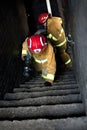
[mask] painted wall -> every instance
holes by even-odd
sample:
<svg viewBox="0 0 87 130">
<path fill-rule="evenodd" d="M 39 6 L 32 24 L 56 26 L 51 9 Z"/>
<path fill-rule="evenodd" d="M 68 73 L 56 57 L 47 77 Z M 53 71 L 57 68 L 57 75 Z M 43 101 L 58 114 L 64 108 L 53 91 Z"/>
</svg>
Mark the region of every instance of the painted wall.
<svg viewBox="0 0 87 130">
<path fill-rule="evenodd" d="M 85 102 L 86 114 L 87 112 L 87 1 L 85 0 L 69 0 L 69 16 L 70 20 L 69 18 L 70 26 L 70 31 L 73 37 L 75 43 L 73 48 L 74 56 L 74 62 L 73 60 L 74 64 L 75 72 L 77 80 L 80 85 L 80 88 L 82 93 L 83 101 Z"/>
</svg>

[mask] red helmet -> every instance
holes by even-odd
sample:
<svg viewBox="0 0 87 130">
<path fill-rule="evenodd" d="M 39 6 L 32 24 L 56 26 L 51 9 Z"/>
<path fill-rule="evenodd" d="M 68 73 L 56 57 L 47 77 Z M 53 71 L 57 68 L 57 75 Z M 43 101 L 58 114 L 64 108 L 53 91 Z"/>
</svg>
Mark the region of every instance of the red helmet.
<svg viewBox="0 0 87 130">
<path fill-rule="evenodd" d="M 39 53 L 45 49 L 47 44 L 45 37 L 43 35 L 39 35 L 38 34 L 34 35 L 28 38 L 27 42 L 29 51 L 33 53 Z"/>
<path fill-rule="evenodd" d="M 50 14 L 46 13 L 41 13 L 38 18 L 38 22 L 41 24 L 45 23 L 48 18 L 50 18 Z"/>
</svg>

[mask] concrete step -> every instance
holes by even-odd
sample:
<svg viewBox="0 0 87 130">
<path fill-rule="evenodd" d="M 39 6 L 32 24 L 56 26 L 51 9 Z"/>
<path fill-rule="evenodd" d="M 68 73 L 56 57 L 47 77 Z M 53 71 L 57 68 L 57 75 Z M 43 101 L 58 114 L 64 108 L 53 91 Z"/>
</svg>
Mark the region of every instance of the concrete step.
<svg viewBox="0 0 87 130">
<path fill-rule="evenodd" d="M 69 81 L 74 82 L 76 83 L 75 76 L 72 74 L 68 74 L 70 73 L 66 74 L 56 76 L 56 79 L 54 79 L 58 82 L 62 81 L 65 82 L 71 82 Z M 33 78 L 33 79 L 28 82 L 28 80 L 26 83 L 32 84 L 32 82 L 37 83 L 41 83 L 42 82 L 43 84 L 44 80 L 40 77 L 42 76 L 38 75 L 37 76 Z"/>
<path fill-rule="evenodd" d="M 31 82 L 29 83 L 27 82 L 23 84 L 20 84 L 20 87 L 31 87 L 29 88 L 33 87 L 35 88 L 36 87 L 46 87 L 44 85 L 44 81 L 42 82 L 40 81 L 39 83 L 38 81 L 33 83 Z M 60 86 L 64 86 L 65 84 L 65 86 L 70 85 L 72 86 L 75 85 L 73 86 L 77 85 L 75 86 L 79 85 L 75 82 L 77 81 L 65 82 L 61 81 L 59 82 L 54 82 L 52 87 Z"/>
<path fill-rule="evenodd" d="M 78 85 L 74 85 L 76 84 L 72 85 L 67 85 L 53 86 L 49 87 L 48 85 L 48 87 L 46 86 L 42 87 L 44 86 L 38 86 L 40 87 L 36 86 L 35 87 L 31 86 L 33 87 L 27 86 L 23 86 L 18 88 L 14 88 L 13 90 L 14 94 L 16 92 L 27 92 L 25 91 L 30 92 L 39 92 L 51 90 L 63 90 L 72 89 L 79 88 Z"/>
<path fill-rule="evenodd" d="M 20 120 L 22 121 L 15 120 L 11 121 L 7 120 L 3 121 L 0 121 L 0 130 L 21 130 L 19 129 L 24 130 L 87 130 L 87 117 L 83 117 L 85 116 L 81 117 L 68 118 L 62 119 L 52 119 L 54 120 L 45 119 L 29 120 Z"/>
<path fill-rule="evenodd" d="M 40 130 L 38 129 L 43 130 L 43 129 L 50 130 L 56 130 L 56 129 L 60 130 L 64 130 L 65 127 L 65 125 L 67 130 L 69 129 L 70 130 L 73 128 L 68 121 L 73 122 L 71 121 L 75 122 L 73 124 L 74 126 L 76 119 L 78 119 L 78 122 L 81 122 L 82 118 L 78 118 L 84 116 L 85 116 L 85 111 L 84 106 L 81 99 L 80 91 L 79 86 L 71 73 L 65 73 L 65 78 L 64 79 L 64 75 L 62 75 L 56 79 L 52 87 L 48 87 L 44 86 L 44 80 L 39 76 L 37 76 L 33 81 L 33 79 L 29 82 L 25 82 L 25 84 L 22 84 L 18 87 L 13 89 L 12 93 L 6 93 L 4 98 L 5 99 L 0 101 L 0 129 L 3 130 L 15 130 L 19 130 L 20 128 L 24 130 Z M 79 128 L 77 123 L 76 128 Z M 67 127 L 66 125 L 68 124 L 69 126 Z M 84 121 L 86 120 L 84 117 Z M 80 125 L 82 126 L 84 123 Z M 72 118 L 75 117 L 77 117 L 76 118 Z M 60 123 L 60 124 L 58 123 L 59 121 Z M 68 122 L 65 121 L 67 120 Z"/>
<path fill-rule="evenodd" d="M 28 98 L 33 98 L 47 96 L 59 96 L 73 94 L 79 94 L 80 92 L 78 88 L 74 88 L 76 89 L 61 90 L 51 90 L 40 92 L 24 92 L 10 93 L 6 93 L 4 99 L 7 100 L 16 100 Z"/>
<path fill-rule="evenodd" d="M 67 75 L 65 76 L 60 76 L 55 78 L 55 80 L 59 81 L 60 80 L 67 81 L 72 80 L 72 81 L 76 79 L 74 78 L 76 77 Z M 42 81 L 44 80 L 40 77 L 42 76 L 38 77 L 37 77 L 30 80 L 30 82 L 37 81 L 37 79 L 40 79 Z"/>
<path fill-rule="evenodd" d="M 69 81 L 65 80 L 67 81 L 59 80 L 58 81 L 56 80 L 53 84 L 53 85 L 58 84 L 58 85 L 63 84 L 75 84 L 78 83 L 74 80 Z M 44 82 L 44 80 L 42 80 L 38 79 L 34 81 L 34 84 L 43 84 Z M 25 85 L 29 84 L 30 86 L 32 83 L 31 79 L 29 82 L 25 82 Z"/>
<path fill-rule="evenodd" d="M 31 106 L 31 107 L 26 106 L 28 107 L 19 107 L 13 108 L 15 107 L 5 108 L 0 108 L 0 120 L 4 120 L 8 119 L 10 120 L 17 119 L 15 120 L 24 119 L 30 119 L 45 118 L 49 119 L 60 118 L 69 117 L 76 116 L 80 116 L 85 115 L 84 111 L 84 107 L 82 103 L 74 103 L 72 104 L 53 105 L 47 105 L 43 106 L 45 105 L 35 107 Z"/>
<path fill-rule="evenodd" d="M 64 104 L 77 103 L 81 103 L 82 102 L 81 99 L 81 95 L 79 94 L 70 94 L 72 95 L 58 96 L 50 96 L 42 97 L 34 98 L 30 98 L 18 100 L 4 101 L 6 100 L 0 100 L 0 107 L 12 107 L 27 106 L 34 106 L 49 105 Z"/>
<path fill-rule="evenodd" d="M 64 87 L 62 86 L 63 87 L 58 86 L 60 87 L 48 87 L 50 88 L 46 87 L 38 87 L 32 88 L 28 87 L 24 88 L 14 88 L 13 91 L 14 93 L 23 92 L 42 92 L 50 90 L 61 90 L 74 89 L 79 87 L 77 86 L 72 86 L 74 87 L 70 86 L 71 85 Z M 71 87 L 69 89 L 69 86 Z"/>
</svg>

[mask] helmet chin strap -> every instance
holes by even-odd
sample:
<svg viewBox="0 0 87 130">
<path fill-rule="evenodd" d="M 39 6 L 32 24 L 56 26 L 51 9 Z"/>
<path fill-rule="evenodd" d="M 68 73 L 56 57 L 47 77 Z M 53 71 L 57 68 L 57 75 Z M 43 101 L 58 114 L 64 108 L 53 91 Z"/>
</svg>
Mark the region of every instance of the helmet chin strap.
<svg viewBox="0 0 87 130">
<path fill-rule="evenodd" d="M 50 0 L 46 0 L 47 9 L 49 14 L 52 16 L 52 12 L 50 2 Z"/>
</svg>

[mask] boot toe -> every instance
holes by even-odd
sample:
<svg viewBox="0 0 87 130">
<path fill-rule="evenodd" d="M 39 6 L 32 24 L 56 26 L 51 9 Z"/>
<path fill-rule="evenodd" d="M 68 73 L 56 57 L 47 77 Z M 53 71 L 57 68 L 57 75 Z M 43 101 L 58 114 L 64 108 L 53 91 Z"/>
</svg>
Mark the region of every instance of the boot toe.
<svg viewBox="0 0 87 130">
<path fill-rule="evenodd" d="M 43 84 L 46 86 L 52 86 L 52 83 L 51 83 L 47 81 Z"/>
</svg>

